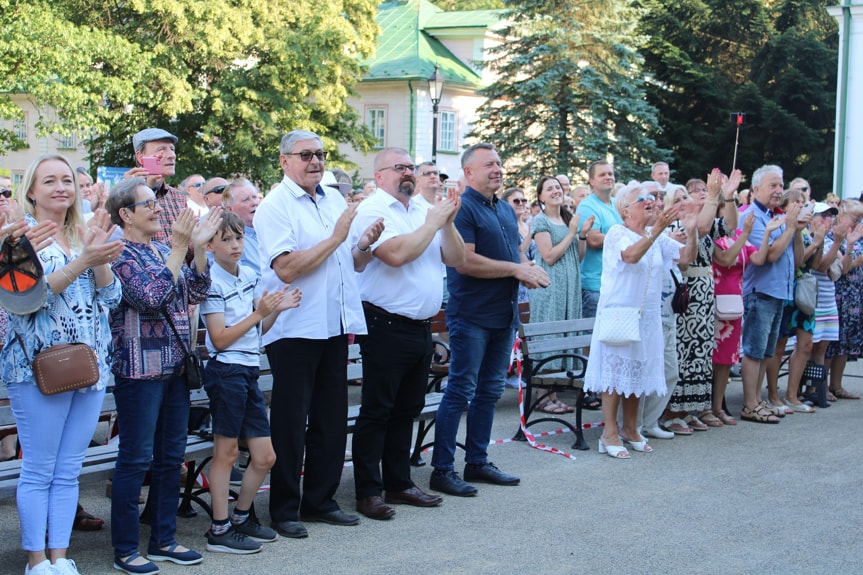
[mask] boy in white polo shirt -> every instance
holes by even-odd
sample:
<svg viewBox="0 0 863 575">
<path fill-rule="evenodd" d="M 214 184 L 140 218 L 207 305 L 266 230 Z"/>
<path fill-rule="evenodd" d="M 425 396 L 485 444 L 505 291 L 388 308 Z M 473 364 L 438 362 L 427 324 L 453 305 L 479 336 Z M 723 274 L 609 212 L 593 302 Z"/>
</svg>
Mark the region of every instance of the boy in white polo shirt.
<svg viewBox="0 0 863 575">
<path fill-rule="evenodd" d="M 260 280 L 257 273 L 239 263 L 243 252 L 244 223 L 232 212 L 225 212 L 219 230 L 208 245 L 216 263 L 211 270 L 212 283 L 208 298 L 200 307 L 207 329 L 206 344 L 210 357 L 205 370 L 204 387 L 209 397 L 213 422 L 214 452 L 209 479 L 213 513 L 213 524 L 206 534 L 208 551 L 242 554 L 256 553 L 262 549 L 262 542 L 274 541 L 277 537 L 276 531 L 261 525 L 250 509 L 256 494 L 275 460 L 266 409 L 258 383 L 260 355 L 260 335 L 268 330 L 281 312 L 299 305 L 301 294 L 298 288 L 288 292 L 286 287 L 269 295 L 266 291 L 257 299 L 255 293 Z M 230 473 L 237 456 L 239 437 L 246 440 L 250 454 L 250 460 L 233 513 L 228 517 L 228 500 Z"/>
</svg>

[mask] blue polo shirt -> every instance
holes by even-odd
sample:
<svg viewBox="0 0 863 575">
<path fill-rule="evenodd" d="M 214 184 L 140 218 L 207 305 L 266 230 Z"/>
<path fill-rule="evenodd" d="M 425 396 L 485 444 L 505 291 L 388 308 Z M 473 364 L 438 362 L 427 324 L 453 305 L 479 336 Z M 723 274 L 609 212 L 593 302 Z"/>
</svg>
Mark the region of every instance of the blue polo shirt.
<svg viewBox="0 0 863 575">
<path fill-rule="evenodd" d="M 488 329 L 500 329 L 518 326 L 517 300 L 518 282 L 514 277 L 483 279 L 461 274 L 454 268 L 447 266 L 447 283 L 450 296 L 446 309 L 447 318 L 457 317 Z M 475 244 L 475 253 L 490 259 L 520 263 L 518 224 L 514 210 L 507 202 L 499 200 L 495 195 L 491 201 L 468 186 L 462 196 L 462 203 L 454 223 L 466 244 Z"/>
<path fill-rule="evenodd" d="M 580 222 L 585 222 L 591 215 L 596 216 L 591 230 L 597 230 L 606 235 L 614 224 L 624 224 L 615 206 L 615 199 L 611 198 L 609 204 L 605 204 L 594 192 L 580 202 L 575 213 L 580 216 Z M 588 245 L 583 259 L 580 265 L 581 281 L 582 290 L 600 291 L 602 268 L 602 248 L 592 248 Z"/>
<path fill-rule="evenodd" d="M 744 270 L 743 287 L 743 295 L 755 292 L 764 294 L 778 299 L 789 300 L 794 300 L 793 285 L 795 272 L 793 244 L 793 238 L 786 249 L 776 262 L 760 265 L 747 265 Z M 774 215 L 762 204 L 753 198 L 751 205 L 739 218 L 740 226 L 750 212 L 756 216 L 748 242 L 757 247 L 761 245 L 764 235 L 766 225 Z M 771 233 L 770 240 L 771 245 L 784 233 L 786 225 L 795 225 L 795 221 L 783 225 Z"/>
</svg>

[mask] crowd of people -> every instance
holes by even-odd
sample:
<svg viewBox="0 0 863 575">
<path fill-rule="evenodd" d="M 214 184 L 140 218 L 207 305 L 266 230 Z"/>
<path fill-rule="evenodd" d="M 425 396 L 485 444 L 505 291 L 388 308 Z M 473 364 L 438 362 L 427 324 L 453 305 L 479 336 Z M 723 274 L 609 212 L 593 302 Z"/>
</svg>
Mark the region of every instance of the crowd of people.
<svg viewBox="0 0 863 575">
<path fill-rule="evenodd" d="M 808 182 L 798 177 L 785 190 L 781 168 L 769 164 L 754 171 L 746 194 L 737 191 L 743 174 L 713 171 L 682 186 L 671 183 L 668 163 L 655 163 L 649 180 L 619 185 L 610 161 L 595 161 L 587 168 L 588 184 L 574 186 L 566 175 L 540 175 L 531 194 L 520 188 L 504 188 L 503 164 L 493 144 L 476 143 L 461 155 L 462 176 L 453 190 L 433 162 L 414 163 L 406 149 L 385 147 L 374 158 L 374 184 L 354 191 L 348 175 L 327 170 L 323 140 L 315 133 L 297 129 L 282 137 L 278 153 L 283 176 L 264 197 L 250 180 L 190 175 L 176 189 L 167 183 L 177 172 L 176 136 L 150 127 L 132 136 L 135 167 L 108 193 L 60 155 L 42 156 L 29 167 L 14 196 L 0 194 L 5 244 L 38 258 L 48 290 L 33 312 L 6 307 L 0 374 L 8 390 L 23 456 L 17 499 L 27 573 L 76 575 L 78 566 L 65 556 L 78 507 L 78 475 L 98 419 L 106 387 L 114 386 L 120 444 L 113 479 L 110 527 L 115 569 L 132 574 L 157 574 L 159 560 L 192 566 L 205 557 L 176 541 L 176 514 L 189 415 L 190 353 L 199 320 L 206 327 L 209 358 L 203 377 L 213 419 L 214 453 L 210 476 L 213 518 L 205 539 L 207 551 L 251 555 L 279 537 L 307 538 L 306 521 L 353 527 L 361 520 L 336 502 L 347 445 L 347 352 L 353 337 L 362 347 L 363 396 L 352 440 L 356 512 L 370 519 L 392 520 L 399 505 L 435 507 L 447 496 L 476 496 L 475 482 L 514 487 L 521 480 L 490 462 L 487 453 L 496 405 L 504 390 L 521 302 L 529 301 L 532 322 L 596 317 L 585 378 L 586 406 L 602 409 L 604 425 L 598 451 L 620 460 L 654 449 L 648 438 L 666 439 L 739 423 L 723 404 L 731 368 L 740 362 L 745 396 L 739 419 L 773 424 L 789 414 L 815 412 L 806 384 L 829 385 L 831 399 L 858 399 L 842 386 L 842 371 L 863 345 L 860 312 L 863 259 L 863 203 L 849 198 L 834 206 L 811 200 Z M 436 416 L 429 493 L 412 481 L 410 470 L 412 423 L 423 407 L 432 350 L 431 318 L 444 306 L 451 352 L 448 381 Z M 99 357 L 99 381 L 80 390 L 44 396 L 34 384 L 31 357 L 49 346 L 85 342 Z M 229 481 L 242 439 L 251 453 L 233 509 L 228 504 Z M 784 398 L 774 384 L 788 336 L 796 336 Z M 148 544 L 143 554 L 139 539 L 139 496 L 148 472 Z M 263 347 L 275 381 L 269 406 L 256 381 Z M 269 473 L 269 527 L 261 524 L 251 503 Z M 810 273 L 819 286 L 810 310 L 795 295 L 795 286 Z M 463 416 L 467 419 L 463 473 L 456 469 L 456 438 Z M 563 415 L 574 408 L 551 394 L 536 409 Z M 604 327 L 634 322 L 634 332 L 622 340 Z"/>
</svg>

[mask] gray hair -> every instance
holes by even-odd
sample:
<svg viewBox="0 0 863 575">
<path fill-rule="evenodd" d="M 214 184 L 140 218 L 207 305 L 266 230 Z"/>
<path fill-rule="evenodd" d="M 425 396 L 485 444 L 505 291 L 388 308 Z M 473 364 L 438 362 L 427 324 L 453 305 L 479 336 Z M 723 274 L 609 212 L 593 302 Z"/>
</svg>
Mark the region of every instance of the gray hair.
<svg viewBox="0 0 863 575">
<path fill-rule="evenodd" d="M 653 172 L 657 167 L 662 166 L 669 167 L 668 163 L 664 161 L 659 161 L 652 164 L 651 168 L 651 172 Z"/>
<path fill-rule="evenodd" d="M 753 174 L 751 182 L 752 187 L 760 186 L 761 180 L 767 175 L 772 173 L 778 175 L 779 178 L 783 178 L 783 171 L 778 165 L 764 165 L 757 169 Z"/>
<path fill-rule="evenodd" d="M 232 206 L 234 201 L 233 191 L 237 188 L 249 186 L 254 190 L 257 195 L 260 191 L 259 188 L 252 182 L 248 179 L 243 177 L 239 177 L 233 179 L 224 189 L 222 197 L 222 205 L 226 207 Z"/>
<path fill-rule="evenodd" d="M 313 132 L 305 130 L 293 130 L 283 137 L 280 144 L 280 154 L 287 154 L 291 153 L 298 142 L 305 140 L 314 139 L 318 141 L 323 148 L 323 143 L 320 137 Z"/>
<path fill-rule="evenodd" d="M 113 224 L 117 225 L 121 228 L 124 228 L 124 223 L 119 214 L 119 210 L 136 202 L 137 196 L 137 191 L 140 186 L 148 187 L 145 178 L 141 177 L 134 177 L 136 178 L 125 179 L 114 186 L 111 190 L 105 204 L 105 208 L 109 215 Z M 128 208 L 134 211 L 135 208 Z"/>
<path fill-rule="evenodd" d="M 496 148 L 493 144 L 489 143 L 479 143 L 473 145 L 466 149 L 462 155 L 461 160 L 461 165 L 463 169 L 469 162 L 472 156 L 477 150 L 482 149 L 489 150 L 496 153 L 497 152 Z"/>
<path fill-rule="evenodd" d="M 642 189 L 642 185 L 640 182 L 633 180 L 628 183 L 617 192 L 615 200 L 615 207 L 618 213 L 622 217 L 620 218 L 625 220 L 623 210 L 631 204 L 629 197 L 633 195 L 637 195 Z"/>
</svg>

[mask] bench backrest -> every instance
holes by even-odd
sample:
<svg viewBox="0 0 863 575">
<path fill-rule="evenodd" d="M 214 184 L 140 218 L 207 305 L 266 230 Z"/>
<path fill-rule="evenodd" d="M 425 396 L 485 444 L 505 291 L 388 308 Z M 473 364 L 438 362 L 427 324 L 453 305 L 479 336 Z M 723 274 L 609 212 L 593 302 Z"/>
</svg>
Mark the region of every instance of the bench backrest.
<svg viewBox="0 0 863 575">
<path fill-rule="evenodd" d="M 519 330 L 519 334 L 522 341 L 522 353 L 525 357 L 531 354 L 563 352 L 589 347 L 595 318 L 583 318 L 583 319 L 523 324 Z"/>
</svg>

